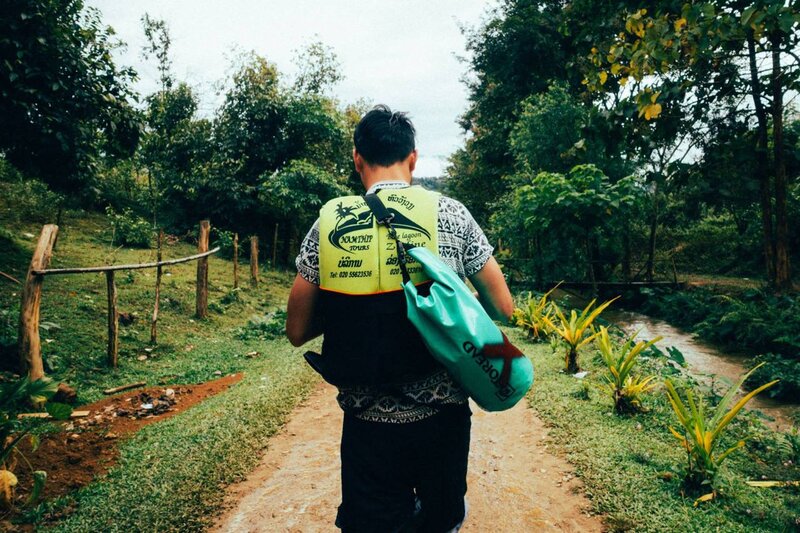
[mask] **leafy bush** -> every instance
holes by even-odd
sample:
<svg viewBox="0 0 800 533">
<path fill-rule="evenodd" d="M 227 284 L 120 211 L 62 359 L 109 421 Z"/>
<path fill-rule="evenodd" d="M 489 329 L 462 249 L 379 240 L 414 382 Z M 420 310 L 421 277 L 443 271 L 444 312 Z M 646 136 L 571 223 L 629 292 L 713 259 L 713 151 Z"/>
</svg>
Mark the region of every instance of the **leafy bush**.
<svg viewBox="0 0 800 533">
<path fill-rule="evenodd" d="M 63 196 L 53 192 L 43 183 L 37 180 L 20 180 L 2 184 L 2 190 L 0 206 L 3 211 L 3 219 L 15 222 L 22 222 L 55 223 L 57 211 L 63 200 Z"/>
<path fill-rule="evenodd" d="M 58 385 L 47 377 L 32 382 L 27 376 L 16 381 L 0 384 L 0 507 L 8 509 L 14 505 L 14 488 L 17 483 L 17 479 L 13 472 L 16 461 L 12 459 L 12 453 L 20 454 L 16 447 L 28 433 L 22 426 L 16 415 L 22 409 L 27 408 L 29 403 L 42 404 L 55 393 Z M 52 417 L 61 420 L 68 419 L 72 411 L 68 405 L 57 403 L 51 403 L 46 407 Z M 29 502 L 33 502 L 41 492 L 46 478 L 46 473 L 38 471 L 33 473 L 35 484 Z M 33 436 L 32 444 L 35 449 L 37 443 L 37 439 Z"/>
<path fill-rule="evenodd" d="M 612 303 L 617 297 L 602 304 L 593 309 L 596 300 L 592 300 L 582 311 L 579 316 L 576 310 L 572 309 L 568 320 L 557 304 L 552 303 L 555 316 L 558 320 L 558 326 L 549 317 L 542 317 L 543 321 L 550 327 L 555 334 L 561 337 L 567 346 L 565 361 L 565 369 L 567 373 L 575 374 L 580 370 L 577 359 L 577 350 L 592 341 L 597 334 L 594 330 L 592 324 L 602 311 Z M 585 336 L 591 331 L 591 335 Z"/>
<path fill-rule="evenodd" d="M 687 464 L 685 470 L 685 483 L 692 491 L 704 488 L 713 494 L 713 484 L 720 466 L 729 455 L 745 445 L 743 439 L 721 453 L 715 453 L 721 442 L 724 430 L 737 414 L 754 396 L 775 384 L 775 381 L 765 384 L 746 395 L 729 409 L 739 389 L 753 371 L 752 369 L 730 388 L 710 414 L 706 414 L 703 398 L 698 395 L 697 402 L 691 388 L 686 389 L 686 405 L 669 379 L 665 380 L 668 398 L 681 427 L 681 432 L 670 426 L 670 431 L 681 443 L 687 454 Z"/>
<path fill-rule="evenodd" d="M 528 293 L 527 302 L 524 306 L 515 308 L 511 318 L 511 323 L 527 332 L 530 339 L 537 340 L 542 340 L 552 331 L 548 324 L 544 319 L 551 318 L 552 308 L 550 301 L 548 301 L 548 297 L 555 289 L 557 286 L 536 299 L 531 292 Z"/>
<path fill-rule="evenodd" d="M 624 344 L 617 346 L 610 339 L 607 328 L 601 326 L 597 339 L 597 344 L 608 372 L 603 376 L 607 382 L 604 387 L 610 394 L 614 402 L 616 412 L 620 414 L 634 412 L 641 409 L 641 395 L 655 387 L 654 380 L 655 376 L 642 377 L 634 375 L 632 371 L 637 361 L 638 356 L 646 349 L 652 346 L 663 337 L 659 337 L 647 342 L 641 341 L 634 344 L 636 335 L 627 340 Z"/>
<path fill-rule="evenodd" d="M 121 213 L 117 213 L 111 206 L 106 207 L 106 213 L 112 227 L 113 233 L 113 242 L 120 244 L 134 247 L 149 248 L 151 245 L 153 237 L 153 229 L 150 223 L 142 218 L 135 215 L 131 210 L 126 208 Z"/>
<path fill-rule="evenodd" d="M 775 353 L 760 354 L 754 359 L 758 365 L 745 383 L 745 387 L 750 389 L 758 387 L 765 383 L 780 379 L 776 386 L 772 387 L 768 393 L 770 397 L 792 402 L 800 402 L 800 360 L 785 358 Z"/>
<path fill-rule="evenodd" d="M 216 228 L 212 228 L 211 232 L 214 239 L 213 247 L 219 246 L 220 250 L 217 255 L 220 257 L 228 259 L 232 259 L 234 254 L 233 246 L 234 238 L 234 234 L 233 232 Z"/>
<path fill-rule="evenodd" d="M 278 310 L 263 316 L 255 316 L 250 319 L 245 327 L 237 330 L 236 337 L 242 340 L 268 340 L 278 338 L 283 336 L 285 332 L 285 326 L 287 314 L 285 310 Z"/>
</svg>

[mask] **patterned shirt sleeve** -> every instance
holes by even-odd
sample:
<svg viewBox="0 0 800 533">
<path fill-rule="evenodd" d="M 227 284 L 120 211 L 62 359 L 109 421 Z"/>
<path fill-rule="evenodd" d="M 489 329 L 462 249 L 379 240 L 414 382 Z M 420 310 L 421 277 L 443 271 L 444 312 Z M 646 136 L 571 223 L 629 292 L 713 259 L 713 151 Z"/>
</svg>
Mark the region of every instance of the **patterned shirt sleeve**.
<svg viewBox="0 0 800 533">
<path fill-rule="evenodd" d="M 308 232 L 301 244 L 300 251 L 295 262 L 298 273 L 307 281 L 316 285 L 320 285 L 319 266 L 319 219 L 317 219 Z"/>
<path fill-rule="evenodd" d="M 466 207 L 462 205 L 467 222 L 465 228 L 465 240 L 464 263 L 465 274 L 468 278 L 480 271 L 491 257 L 493 252 L 493 248 L 489 242 L 485 234 Z"/>
</svg>

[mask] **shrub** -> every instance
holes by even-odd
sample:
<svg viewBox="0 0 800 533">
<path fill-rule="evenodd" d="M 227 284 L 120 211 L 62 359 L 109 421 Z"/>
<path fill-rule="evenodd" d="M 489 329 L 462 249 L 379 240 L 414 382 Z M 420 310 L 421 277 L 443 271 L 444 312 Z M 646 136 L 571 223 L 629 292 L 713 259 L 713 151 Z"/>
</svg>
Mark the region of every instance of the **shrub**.
<svg viewBox="0 0 800 533">
<path fill-rule="evenodd" d="M 544 319 L 551 318 L 552 308 L 548 297 L 555 289 L 557 286 L 552 289 L 538 298 L 535 298 L 531 292 L 528 293 L 527 302 L 524 306 L 515 308 L 511 318 L 511 323 L 527 332 L 529 338 L 538 341 L 544 339 L 552 330 Z"/>
<path fill-rule="evenodd" d="M 278 310 L 263 316 L 255 316 L 250 319 L 244 328 L 239 328 L 236 334 L 238 339 L 245 340 L 268 340 L 278 338 L 283 336 L 285 332 L 285 326 L 287 314 L 285 310 Z"/>
<path fill-rule="evenodd" d="M 641 341 L 634 344 L 636 334 L 620 346 L 614 345 L 609 336 L 607 328 L 601 327 L 597 339 L 597 343 L 608 372 L 604 376 L 606 383 L 604 387 L 611 395 L 617 413 L 627 413 L 641 410 L 641 395 L 655 387 L 653 382 L 655 376 L 642 377 L 634 375 L 632 371 L 640 354 L 663 338 L 659 337 L 647 342 Z"/>
<path fill-rule="evenodd" d="M 709 489 L 714 493 L 713 484 L 720 466 L 729 455 L 745 445 L 743 440 L 721 453 L 717 453 L 724 430 L 737 414 L 754 396 L 772 386 L 776 381 L 765 384 L 743 397 L 729 409 L 740 387 L 753 371 L 751 370 L 729 389 L 712 412 L 707 415 L 702 397 L 698 396 L 696 402 L 691 388 L 686 389 L 686 403 L 684 403 L 671 381 L 666 379 L 665 384 L 669 401 L 680 424 L 681 432 L 670 426 L 670 431 L 681 443 L 687 454 L 687 463 L 685 471 L 685 483 L 690 490 Z"/>
<path fill-rule="evenodd" d="M 3 199 L 0 204 L 5 219 L 15 222 L 22 222 L 55 223 L 59 206 L 61 207 L 64 197 L 51 191 L 45 184 L 37 180 L 22 180 L 0 184 L 2 191 L 0 195 Z"/>
<path fill-rule="evenodd" d="M 131 210 L 126 208 L 121 213 L 117 213 L 112 207 L 108 206 L 105 211 L 112 227 L 113 233 L 112 242 L 128 246 L 146 248 L 150 248 L 154 233 L 151 224 L 142 218 L 135 215 Z"/>
<path fill-rule="evenodd" d="M 596 300 L 592 300 L 582 311 L 579 315 L 575 309 L 571 310 L 569 320 L 556 304 L 552 303 L 555 316 L 558 320 L 558 326 L 549 317 L 542 317 L 543 321 L 552 329 L 554 333 L 561 337 L 567 346 L 565 361 L 565 371 L 574 374 L 580 371 L 577 359 L 577 350 L 592 341 L 596 335 L 592 326 L 593 321 L 598 317 L 603 310 L 619 297 L 617 297 L 604 303 L 592 310 Z M 593 331 L 591 335 L 585 336 L 589 331 Z"/>
<path fill-rule="evenodd" d="M 800 360 L 786 358 L 774 353 L 759 354 L 755 359 L 757 365 L 752 373 L 745 383 L 745 387 L 749 389 L 756 388 L 766 383 L 779 379 L 781 380 L 768 392 L 770 397 L 792 402 L 800 402 Z"/>
<path fill-rule="evenodd" d="M 212 235 L 214 238 L 214 243 L 212 247 L 220 246 L 220 250 L 217 255 L 220 257 L 228 259 L 232 259 L 234 254 L 233 246 L 234 236 L 233 232 L 216 228 L 212 228 Z"/>
</svg>

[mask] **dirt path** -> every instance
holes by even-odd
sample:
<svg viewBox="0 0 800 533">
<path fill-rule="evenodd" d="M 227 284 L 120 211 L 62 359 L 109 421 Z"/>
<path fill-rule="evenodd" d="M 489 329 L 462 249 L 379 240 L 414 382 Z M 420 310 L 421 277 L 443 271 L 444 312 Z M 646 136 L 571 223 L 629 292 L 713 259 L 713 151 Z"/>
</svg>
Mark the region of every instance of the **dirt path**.
<svg viewBox="0 0 800 533">
<path fill-rule="evenodd" d="M 590 502 L 578 491 L 580 486 L 566 461 L 549 454 L 544 443 L 547 428 L 522 403 L 508 412 L 488 414 L 473 406 L 473 424 L 468 483 L 469 515 L 461 531 L 465 533 L 546 531 L 575 532 L 603 531 L 600 519 L 586 514 Z M 338 531 L 332 524 L 340 500 L 339 473 L 339 443 L 342 415 L 335 401 L 335 389 L 322 384 L 293 414 L 285 428 L 274 438 L 261 463 L 247 480 L 232 486 L 226 499 L 227 511 L 221 516 L 212 530 L 220 532 L 275 532 L 312 533 Z"/>
</svg>

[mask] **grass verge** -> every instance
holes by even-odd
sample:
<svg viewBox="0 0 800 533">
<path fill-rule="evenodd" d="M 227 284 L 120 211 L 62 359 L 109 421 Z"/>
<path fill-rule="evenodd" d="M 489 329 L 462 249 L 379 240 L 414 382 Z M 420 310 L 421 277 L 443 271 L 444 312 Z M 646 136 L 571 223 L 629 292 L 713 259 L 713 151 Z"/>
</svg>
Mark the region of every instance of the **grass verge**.
<svg viewBox="0 0 800 533">
<path fill-rule="evenodd" d="M 732 425 L 721 449 L 725 449 L 741 438 L 748 438 L 748 446 L 731 456 L 723 466 L 718 481 L 720 496 L 717 500 L 694 507 L 694 498 L 682 494 L 680 470 L 686 458 L 676 439 L 669 434 L 668 427 L 676 424 L 662 387 L 650 394 L 644 402 L 649 412 L 631 416 L 618 416 L 613 413 L 612 400 L 597 388 L 601 379 L 599 363 L 588 349 L 581 357 L 581 366 L 589 372 L 588 396 L 581 380 L 562 373 L 563 359 L 561 353 L 553 354 L 549 345 L 527 343 L 520 332 L 512 331 L 513 341 L 526 345 L 525 352 L 532 356 L 536 371 L 536 380 L 528 402 L 551 428 L 550 438 L 555 448 L 571 462 L 584 482 L 595 511 L 606 516 L 606 522 L 613 531 L 722 531 L 726 532 L 779 531 L 794 531 L 800 528 L 800 491 L 797 487 L 779 488 L 753 488 L 746 485 L 745 480 L 799 479 L 800 471 L 796 464 L 788 463 L 779 450 L 780 436 L 766 429 L 753 414 L 741 415 Z M 667 372 L 667 367 L 657 359 L 644 363 L 651 372 Z"/>
</svg>

